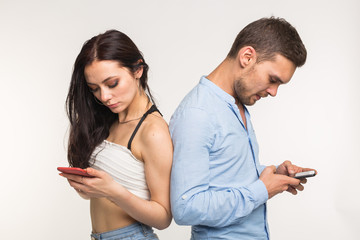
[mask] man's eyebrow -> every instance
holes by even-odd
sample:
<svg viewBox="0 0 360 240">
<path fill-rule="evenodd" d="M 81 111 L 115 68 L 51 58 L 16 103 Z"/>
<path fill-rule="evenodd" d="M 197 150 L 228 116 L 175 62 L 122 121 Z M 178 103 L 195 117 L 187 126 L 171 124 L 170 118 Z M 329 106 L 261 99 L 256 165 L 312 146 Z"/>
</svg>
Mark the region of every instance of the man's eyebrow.
<svg viewBox="0 0 360 240">
<path fill-rule="evenodd" d="M 107 78 L 102 81 L 102 83 L 104 83 L 113 78 L 117 76 L 111 76 Z M 98 84 L 87 82 L 88 85 L 96 85 Z"/>
<path fill-rule="evenodd" d="M 277 76 L 272 76 L 272 78 L 278 82 L 281 82 L 279 83 L 284 84 L 284 81 Z"/>
</svg>

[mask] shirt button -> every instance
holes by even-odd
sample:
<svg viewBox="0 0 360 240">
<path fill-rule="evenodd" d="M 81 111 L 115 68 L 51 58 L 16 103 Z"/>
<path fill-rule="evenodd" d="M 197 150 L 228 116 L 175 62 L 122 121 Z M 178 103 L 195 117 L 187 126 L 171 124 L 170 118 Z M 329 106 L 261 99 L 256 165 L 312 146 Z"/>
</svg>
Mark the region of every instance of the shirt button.
<svg viewBox="0 0 360 240">
<path fill-rule="evenodd" d="M 183 195 L 182 198 L 184 200 L 188 197 L 185 195 Z"/>
</svg>

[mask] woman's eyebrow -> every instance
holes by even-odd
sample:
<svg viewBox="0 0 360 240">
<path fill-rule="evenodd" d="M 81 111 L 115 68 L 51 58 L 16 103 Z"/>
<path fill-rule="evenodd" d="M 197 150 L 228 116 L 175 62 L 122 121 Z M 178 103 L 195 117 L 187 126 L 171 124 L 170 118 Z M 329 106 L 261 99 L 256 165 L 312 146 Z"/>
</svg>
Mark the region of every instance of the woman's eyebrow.
<svg viewBox="0 0 360 240">
<path fill-rule="evenodd" d="M 117 76 L 111 76 L 107 78 L 102 81 L 102 83 L 104 83 L 113 78 Z M 87 82 L 88 85 L 96 85 L 98 84 Z"/>
</svg>

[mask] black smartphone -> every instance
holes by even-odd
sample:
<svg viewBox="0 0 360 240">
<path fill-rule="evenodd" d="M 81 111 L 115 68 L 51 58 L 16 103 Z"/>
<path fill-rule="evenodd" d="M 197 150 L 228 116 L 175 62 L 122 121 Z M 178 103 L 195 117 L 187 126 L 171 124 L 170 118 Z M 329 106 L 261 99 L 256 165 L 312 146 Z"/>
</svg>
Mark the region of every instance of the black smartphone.
<svg viewBox="0 0 360 240">
<path fill-rule="evenodd" d="M 305 178 L 312 177 L 316 175 L 316 172 L 313 170 L 309 171 L 308 171 L 297 173 L 295 174 L 294 178 L 300 179 L 301 178 Z"/>
</svg>

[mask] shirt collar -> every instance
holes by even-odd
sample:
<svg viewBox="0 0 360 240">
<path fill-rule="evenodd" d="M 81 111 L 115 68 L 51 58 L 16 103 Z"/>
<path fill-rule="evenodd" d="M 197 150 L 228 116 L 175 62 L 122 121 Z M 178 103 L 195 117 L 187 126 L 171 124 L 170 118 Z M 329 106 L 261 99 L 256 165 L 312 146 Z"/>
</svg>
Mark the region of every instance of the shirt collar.
<svg viewBox="0 0 360 240">
<path fill-rule="evenodd" d="M 235 104 L 235 98 L 226 92 L 214 83 L 208 79 L 207 78 L 206 76 L 202 76 L 200 80 L 200 84 L 202 84 L 210 88 L 210 90 L 218 96 L 223 100 L 228 103 L 232 105 Z"/>
<path fill-rule="evenodd" d="M 218 97 L 226 102 L 234 108 L 238 110 L 238 108 L 235 103 L 235 98 L 226 92 L 214 83 L 207 78 L 206 76 L 202 76 L 200 80 L 200 84 L 204 85 L 210 88 L 210 90 L 218 96 Z M 245 105 L 243 105 L 245 112 L 246 117 L 249 118 L 250 118 L 250 114 L 249 114 L 248 110 Z"/>
</svg>

